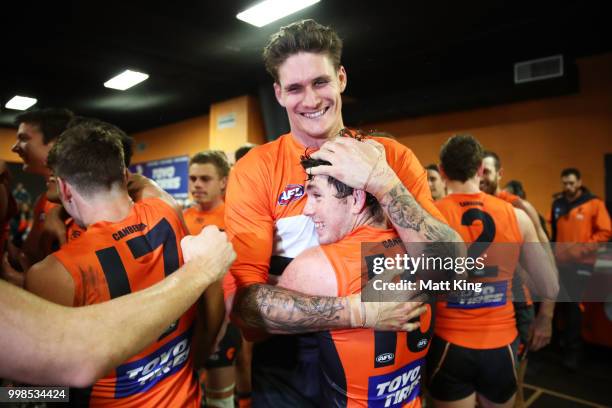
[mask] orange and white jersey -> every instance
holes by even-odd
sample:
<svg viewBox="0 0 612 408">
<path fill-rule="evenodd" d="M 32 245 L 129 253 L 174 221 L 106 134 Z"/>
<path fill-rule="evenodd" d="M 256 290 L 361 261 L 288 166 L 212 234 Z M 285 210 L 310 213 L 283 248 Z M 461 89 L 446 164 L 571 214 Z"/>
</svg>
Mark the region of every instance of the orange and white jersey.
<svg viewBox="0 0 612 408">
<path fill-rule="evenodd" d="M 180 241 L 186 234 L 180 218 L 173 208 L 158 198 L 148 198 L 136 203 L 126 218 L 117 223 L 101 222 L 90 225 L 78 239 L 72 239 L 53 255 L 71 275 L 74 283 L 74 307 L 99 303 L 146 288 L 160 281 L 184 264 Z M 185 313 L 154 343 L 122 364 L 91 387 L 71 392 L 71 401 L 91 406 L 144 407 L 175 406 L 188 407 L 199 407 L 200 389 L 194 375 L 191 353 L 192 327 L 196 312 L 194 306 Z"/>
<path fill-rule="evenodd" d="M 270 274 L 279 276 L 289 262 L 303 251 L 318 244 L 314 223 L 310 218 L 302 214 L 306 202 L 304 189 L 306 174 L 300 164 L 300 158 L 307 149 L 290 134 L 285 134 L 274 141 L 254 148 L 234 166 L 230 174 L 226 197 L 226 223 L 227 231 L 238 256 L 231 269 L 239 288 L 256 283 L 266 283 Z M 444 219 L 434 205 L 428 185 L 426 172 L 412 151 L 398 142 L 388 138 L 373 137 L 373 139 L 384 145 L 388 162 L 403 183 L 424 209 L 437 218 Z"/>
<path fill-rule="evenodd" d="M 512 342 L 517 336 L 513 305 L 511 300 L 512 278 L 519 261 L 520 245 L 523 241 L 514 208 L 506 202 L 493 196 L 482 192 L 473 194 L 451 194 L 435 203 L 450 224 L 460 235 L 466 243 L 478 242 L 480 245 L 472 245 L 468 251 L 468 255 L 474 258 L 481 256 L 485 258 L 482 276 L 472 275 L 473 280 L 482 283 L 482 292 L 468 291 L 451 292 L 446 301 L 438 302 L 436 317 L 435 333 L 445 340 L 463 347 L 478 349 L 486 349 L 502 347 Z M 488 244 L 501 245 L 494 248 Z"/>
</svg>

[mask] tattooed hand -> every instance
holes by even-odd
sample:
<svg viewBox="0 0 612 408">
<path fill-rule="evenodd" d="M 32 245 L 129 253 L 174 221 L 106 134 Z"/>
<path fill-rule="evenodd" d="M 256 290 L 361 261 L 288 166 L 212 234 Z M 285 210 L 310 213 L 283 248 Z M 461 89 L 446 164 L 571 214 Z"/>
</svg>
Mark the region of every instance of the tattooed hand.
<svg viewBox="0 0 612 408">
<path fill-rule="evenodd" d="M 323 165 L 314 167 L 308 170 L 309 174 L 330 176 L 353 188 L 367 191 L 376 196 L 384 194 L 399 180 L 394 172 L 387 163 L 385 150 L 383 145 L 371 139 L 360 141 L 352 138 L 338 137 L 323 144 L 319 150 L 310 156 L 314 159 L 325 160 L 332 164 L 327 166 Z"/>
</svg>

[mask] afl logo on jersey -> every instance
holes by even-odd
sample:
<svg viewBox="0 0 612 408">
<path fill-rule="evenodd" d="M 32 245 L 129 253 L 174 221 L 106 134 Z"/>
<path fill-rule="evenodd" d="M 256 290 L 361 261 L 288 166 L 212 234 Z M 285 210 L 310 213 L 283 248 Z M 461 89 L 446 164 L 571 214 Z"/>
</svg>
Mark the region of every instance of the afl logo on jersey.
<svg viewBox="0 0 612 408">
<path fill-rule="evenodd" d="M 378 355 L 376 358 L 376 362 L 379 363 L 383 363 L 391 361 L 395 359 L 394 353 L 385 353 Z"/>
<path fill-rule="evenodd" d="M 279 196 L 278 201 L 278 205 L 287 205 L 293 201 L 300 199 L 304 194 L 304 186 L 295 184 L 288 184 Z"/>
</svg>

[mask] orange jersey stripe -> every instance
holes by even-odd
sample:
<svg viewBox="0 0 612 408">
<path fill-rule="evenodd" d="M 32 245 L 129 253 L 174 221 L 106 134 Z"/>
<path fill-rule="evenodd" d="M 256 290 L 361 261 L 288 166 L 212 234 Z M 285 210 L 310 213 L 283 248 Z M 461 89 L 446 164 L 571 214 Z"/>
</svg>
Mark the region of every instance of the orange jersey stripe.
<svg viewBox="0 0 612 408">
<path fill-rule="evenodd" d="M 435 203 L 449 223 L 461 236 L 465 242 L 482 242 L 482 248 L 486 247 L 482 253 L 475 254 L 473 249 L 469 252 L 470 256 L 486 256 L 486 277 L 472 279 L 483 284 L 483 293 L 465 293 L 457 292 L 449 294 L 447 301 L 438 302 L 437 309 L 435 333 L 444 339 L 460 346 L 478 349 L 484 349 L 502 347 L 512 342 L 517 335 L 513 306 L 511 300 L 512 277 L 517 266 L 520 253 L 520 245 L 507 245 L 491 248 L 486 243 L 522 243 L 522 237 L 513 207 L 509 204 L 493 196 L 481 192 L 474 194 L 452 194 Z"/>
<path fill-rule="evenodd" d="M 180 241 L 185 234 L 181 221 L 173 209 L 162 200 L 151 198 L 135 203 L 126 219 L 116 223 L 100 222 L 89 226 L 78 239 L 71 240 L 53 255 L 62 263 L 72 276 L 75 286 L 74 307 L 98 303 L 151 286 L 176 270 L 183 262 Z M 154 343 L 118 367 L 111 373 L 94 384 L 91 389 L 76 392 L 75 399 L 84 398 L 91 406 L 148 407 L 171 406 L 199 406 L 200 390 L 194 374 L 190 349 L 195 309 L 193 306 Z"/>
</svg>

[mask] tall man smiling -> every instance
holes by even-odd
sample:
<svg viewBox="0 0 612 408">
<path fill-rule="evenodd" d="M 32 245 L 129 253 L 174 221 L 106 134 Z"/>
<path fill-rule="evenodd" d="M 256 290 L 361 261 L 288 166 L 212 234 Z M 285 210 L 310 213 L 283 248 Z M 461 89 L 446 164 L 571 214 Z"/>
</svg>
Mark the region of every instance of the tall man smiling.
<svg viewBox="0 0 612 408">
<path fill-rule="evenodd" d="M 254 329 L 274 334 L 294 334 L 294 336 L 276 336 L 256 345 L 253 356 L 253 406 L 320 406 L 317 337 L 305 333 L 327 330 L 363 327 L 362 321 L 367 321 L 370 328 L 395 331 L 408 329 L 409 312 L 417 307 L 417 303 L 360 303 L 359 294 L 341 297 L 307 295 L 268 284 L 270 276 L 280 276 L 290 260 L 318 243 L 314 222 L 303 214 L 305 174 L 298 159 L 307 148 L 318 148 L 344 130 L 341 95 L 347 85 L 347 73 L 341 62 L 342 41 L 334 31 L 311 20 L 303 20 L 282 28 L 272 36 L 264 51 L 265 66 L 273 78 L 276 99 L 287 111 L 291 131 L 272 142 L 255 148 L 237 163 L 230 176 L 226 198 L 226 227 L 237 253 L 237 259 L 232 270 L 238 287 L 232 313 L 245 329 Z M 344 182 L 347 174 L 357 177 L 361 185 L 349 185 L 375 194 L 403 241 L 451 241 L 459 239 L 456 233 L 444 223 L 431 198 L 424 169 L 410 150 L 391 139 L 380 138 L 362 143 L 347 137 L 329 146 L 325 153 L 333 166 L 319 166 L 317 172 L 327 172 L 333 167 L 332 176 Z M 333 148 L 349 151 L 340 161 L 333 154 Z"/>
</svg>

